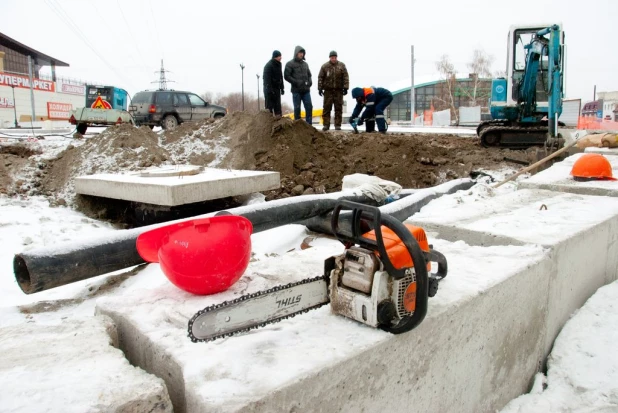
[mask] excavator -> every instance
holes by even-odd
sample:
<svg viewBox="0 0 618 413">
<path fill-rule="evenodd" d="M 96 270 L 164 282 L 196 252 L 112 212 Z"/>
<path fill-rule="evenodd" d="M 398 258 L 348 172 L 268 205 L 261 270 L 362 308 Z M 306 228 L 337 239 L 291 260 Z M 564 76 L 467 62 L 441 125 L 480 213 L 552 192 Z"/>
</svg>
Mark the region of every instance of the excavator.
<svg viewBox="0 0 618 413">
<path fill-rule="evenodd" d="M 558 134 L 558 126 L 564 126 L 557 121 L 562 111 L 562 101 L 564 94 L 564 33 L 560 24 L 520 26 L 511 26 L 508 37 L 506 78 L 492 79 L 490 110 L 492 119 L 478 124 L 477 133 L 484 147 L 526 148 L 537 145 L 545 145 L 558 146 L 562 140 Z"/>
</svg>

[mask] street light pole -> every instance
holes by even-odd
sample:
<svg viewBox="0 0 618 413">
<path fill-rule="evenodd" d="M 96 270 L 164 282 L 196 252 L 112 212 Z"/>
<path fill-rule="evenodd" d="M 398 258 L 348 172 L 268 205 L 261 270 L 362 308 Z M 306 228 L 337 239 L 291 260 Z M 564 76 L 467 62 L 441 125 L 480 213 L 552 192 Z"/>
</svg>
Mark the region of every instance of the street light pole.
<svg viewBox="0 0 618 413">
<path fill-rule="evenodd" d="M 242 77 L 242 87 L 241 91 L 242 101 L 242 111 L 246 110 L 245 109 L 245 107 L 244 102 L 245 104 L 244 95 L 244 70 L 245 66 L 241 63 L 240 65 Z"/>
<path fill-rule="evenodd" d="M 259 78 L 260 78 L 259 74 L 256 74 L 257 80 L 257 95 L 258 113 L 260 110 L 260 95 Z"/>
</svg>

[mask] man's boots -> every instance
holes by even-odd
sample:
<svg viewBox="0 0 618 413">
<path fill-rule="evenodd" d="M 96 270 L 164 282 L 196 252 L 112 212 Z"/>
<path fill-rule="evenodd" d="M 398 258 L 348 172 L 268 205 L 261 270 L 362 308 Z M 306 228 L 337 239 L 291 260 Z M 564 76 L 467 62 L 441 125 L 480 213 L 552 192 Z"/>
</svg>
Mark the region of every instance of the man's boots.
<svg viewBox="0 0 618 413">
<path fill-rule="evenodd" d="M 366 132 L 370 133 L 375 132 L 375 119 L 366 119 L 365 122 Z"/>
</svg>

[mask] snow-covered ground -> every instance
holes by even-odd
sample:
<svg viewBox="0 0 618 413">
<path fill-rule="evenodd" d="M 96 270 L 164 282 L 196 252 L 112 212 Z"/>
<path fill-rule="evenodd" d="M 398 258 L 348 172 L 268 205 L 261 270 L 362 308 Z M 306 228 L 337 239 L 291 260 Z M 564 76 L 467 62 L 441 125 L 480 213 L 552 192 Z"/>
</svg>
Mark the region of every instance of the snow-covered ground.
<svg viewBox="0 0 618 413">
<path fill-rule="evenodd" d="M 38 323 L 44 325 L 58 325 L 64 320 L 93 315 L 96 300 L 104 296 L 128 297 L 135 291 L 153 289 L 173 289 L 156 265 L 150 265 L 144 270 L 134 273 L 128 270 L 119 274 L 109 274 L 32 295 L 23 294 L 14 279 L 12 264 L 14 254 L 29 249 L 50 246 L 69 240 L 76 242 L 116 231 L 108 224 L 91 219 L 66 207 L 51 207 L 46 199 L 40 197 L 16 198 L 0 196 L 0 298 L 0 328 L 28 323 Z M 618 339 L 618 281 L 599 290 L 565 327 L 556 342 L 548 363 L 549 369 L 546 377 L 539 374 L 531 393 L 514 400 L 503 410 L 507 413 L 527 412 L 618 412 L 618 352 L 615 347 Z M 292 225 L 252 235 L 253 253 L 261 255 L 278 255 L 279 259 L 285 261 L 287 252 L 299 246 L 308 233 L 303 226 Z M 494 190 L 486 179 L 469 190 L 446 196 L 429 204 L 425 209 L 436 212 L 455 203 L 476 201 L 515 190 L 515 185 L 510 183 Z M 62 299 L 62 305 L 54 312 L 23 311 L 35 303 Z M 47 155 L 61 150 L 66 143 L 63 137 L 49 138 L 42 144 Z M 341 247 L 334 241 L 318 239 L 315 244 L 317 253 L 330 248 L 336 254 Z M 36 403 L 47 403 L 52 411 L 62 411 L 61 400 L 40 400 Z M 492 171 L 492 175 L 499 180 L 512 171 Z M 0 411 L 3 403 L 0 391 Z"/>
</svg>

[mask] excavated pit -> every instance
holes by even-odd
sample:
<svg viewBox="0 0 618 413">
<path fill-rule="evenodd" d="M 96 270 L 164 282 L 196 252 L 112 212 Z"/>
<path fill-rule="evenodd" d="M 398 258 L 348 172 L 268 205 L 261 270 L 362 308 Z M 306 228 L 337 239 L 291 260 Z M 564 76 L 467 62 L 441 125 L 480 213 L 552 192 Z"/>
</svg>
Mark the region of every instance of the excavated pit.
<svg viewBox="0 0 618 413">
<path fill-rule="evenodd" d="M 111 127 L 91 138 L 73 141 L 54 157 L 45 159 L 40 149 L 30 153 L 14 150 L 0 152 L 0 176 L 2 184 L 0 192 L 26 195 L 45 195 L 54 204 L 71 206 L 97 218 L 104 218 L 134 226 L 141 225 L 134 212 L 149 207 L 74 195 L 74 177 L 90 174 L 132 171 L 162 165 L 191 164 L 224 168 L 275 171 L 281 172 L 281 189 L 265 192 L 267 200 L 306 194 L 340 191 L 343 176 L 354 173 L 364 173 L 397 182 L 405 188 L 425 188 L 456 178 L 469 177 L 471 172 L 481 169 L 495 170 L 507 167 L 517 168 L 537 160 L 542 149 L 514 150 L 481 147 L 478 139 L 443 134 L 402 133 L 376 134 L 336 131 L 322 132 L 302 121 L 295 121 L 285 118 L 275 120 L 270 113 L 264 111 L 257 114 L 236 112 L 219 121 L 208 121 L 184 124 L 173 130 L 156 133 L 146 127 L 137 128 L 127 124 Z M 207 204 L 189 206 L 192 214 L 221 206 Z M 11 167 L 16 156 L 22 160 L 18 171 Z M 223 201 L 226 206 L 234 206 L 240 201 L 230 199 Z M 175 210 L 174 218 L 184 215 Z M 22 175 L 17 183 L 15 177 L 18 172 Z"/>
</svg>

